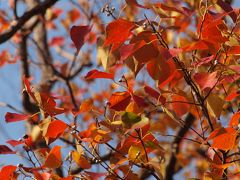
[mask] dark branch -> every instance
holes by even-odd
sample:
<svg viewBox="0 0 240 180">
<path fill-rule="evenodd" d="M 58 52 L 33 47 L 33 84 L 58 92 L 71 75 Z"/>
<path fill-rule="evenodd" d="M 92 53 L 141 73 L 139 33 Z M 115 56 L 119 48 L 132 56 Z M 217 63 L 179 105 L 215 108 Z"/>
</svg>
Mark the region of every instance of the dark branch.
<svg viewBox="0 0 240 180">
<path fill-rule="evenodd" d="M 21 29 L 24 24 L 34 16 L 42 13 L 46 11 L 46 9 L 47 9 L 56 3 L 59 0 L 46 0 L 30 10 L 26 12 L 20 17 L 18 19 L 15 25 L 13 25 L 10 29 L 6 31 L 2 34 L 0 36 L 0 44 L 4 43 L 5 42 L 13 36 L 17 31 Z"/>
</svg>

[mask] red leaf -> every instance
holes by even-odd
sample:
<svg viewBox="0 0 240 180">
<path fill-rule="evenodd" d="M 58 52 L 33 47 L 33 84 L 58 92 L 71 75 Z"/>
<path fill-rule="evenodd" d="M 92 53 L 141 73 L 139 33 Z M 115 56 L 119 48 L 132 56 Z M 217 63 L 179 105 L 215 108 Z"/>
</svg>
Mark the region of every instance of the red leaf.
<svg viewBox="0 0 240 180">
<path fill-rule="evenodd" d="M 70 33 L 71 39 L 73 42 L 77 50 L 78 53 L 79 51 L 83 45 L 85 41 L 85 39 L 88 34 L 91 30 L 91 27 L 89 26 L 72 26 L 71 30 L 70 28 Z"/>
<path fill-rule="evenodd" d="M 5 121 L 8 123 L 20 121 L 27 120 L 30 116 L 31 115 L 21 114 L 7 112 L 5 116 Z"/>
<path fill-rule="evenodd" d="M 160 95 L 161 94 L 152 88 L 148 86 L 145 86 L 144 88 L 145 92 L 154 98 L 159 101 L 163 104 L 165 104 L 166 100 L 166 98 Z"/>
<path fill-rule="evenodd" d="M 9 140 L 5 143 L 7 143 L 14 147 L 20 145 L 20 144 L 24 144 L 24 141 L 10 140 Z"/>
<path fill-rule="evenodd" d="M 63 45 L 65 40 L 64 37 L 58 36 L 57 37 L 53 37 L 49 43 L 50 46 L 62 46 Z"/>
<path fill-rule="evenodd" d="M 8 165 L 3 167 L 2 168 L 0 172 L 0 179 L 3 180 L 9 180 L 13 179 L 13 173 L 16 171 L 17 167 L 12 165 Z"/>
<path fill-rule="evenodd" d="M 231 92 L 225 99 L 227 101 L 231 101 L 240 95 L 240 91 L 233 91 L 235 92 Z"/>
<path fill-rule="evenodd" d="M 85 174 L 90 177 L 90 179 L 94 180 L 98 180 L 99 179 L 103 176 L 106 176 L 108 174 L 106 173 L 98 173 L 94 172 L 84 171 Z"/>
<path fill-rule="evenodd" d="M 199 40 L 199 41 L 193 43 L 182 48 L 184 50 L 182 51 L 187 51 L 200 50 L 204 50 L 209 49 L 210 45 L 211 47 L 210 43 L 207 42 L 203 40 Z"/>
<path fill-rule="evenodd" d="M 24 76 L 23 78 L 23 82 L 25 86 L 25 88 L 27 92 L 32 98 L 35 102 L 37 102 L 36 97 L 34 95 L 30 86 L 30 83 L 28 78 Z"/>
<path fill-rule="evenodd" d="M 140 107 L 145 107 L 147 105 L 143 97 L 142 97 L 132 94 L 132 97 L 134 101 L 135 101 L 139 108 Z"/>
<path fill-rule="evenodd" d="M 112 109 L 119 111 L 125 110 L 125 109 L 128 105 L 130 101 L 131 97 L 130 93 L 128 92 L 116 92 L 114 93 L 113 93 L 109 100 L 109 107 Z"/>
<path fill-rule="evenodd" d="M 106 28 L 106 39 L 104 43 L 104 46 L 111 45 L 115 45 L 114 49 L 113 50 L 119 47 L 119 45 L 123 43 L 131 34 L 131 30 L 135 27 L 135 24 L 132 22 L 122 19 L 118 19 L 108 24 Z"/>
<path fill-rule="evenodd" d="M 10 149 L 8 146 L 4 145 L 0 145 L 0 154 L 15 154 L 16 152 Z"/>
<path fill-rule="evenodd" d="M 120 61 L 122 61 L 126 59 L 139 49 L 145 45 L 146 43 L 146 42 L 142 40 L 140 41 L 135 43 L 124 45 L 121 47 L 120 52 L 120 57 L 121 55 Z"/>
<path fill-rule="evenodd" d="M 227 150 L 226 151 L 231 149 L 235 146 L 236 138 L 238 133 L 237 132 L 234 128 L 229 127 L 227 128 L 219 128 L 213 131 L 206 140 L 206 141 L 213 140 L 212 147 L 215 148 L 223 150 Z"/>
<path fill-rule="evenodd" d="M 180 117 L 185 114 L 189 111 L 190 105 L 188 103 L 187 99 L 183 96 L 177 95 L 173 95 L 172 98 L 172 102 L 173 100 L 172 106 L 177 115 L 178 116 Z"/>
<path fill-rule="evenodd" d="M 210 74 L 208 73 L 196 73 L 193 78 L 194 78 L 194 79 L 200 87 L 203 90 L 207 88 L 211 88 L 216 84 L 218 80 L 217 76 L 217 72 L 214 72 Z"/>
<path fill-rule="evenodd" d="M 240 54 L 240 46 L 231 46 L 227 52 L 228 55 L 232 55 L 233 53 L 233 55 Z"/>
<path fill-rule="evenodd" d="M 235 113 L 230 120 L 229 125 L 229 126 L 234 127 L 234 126 L 238 126 L 238 125 L 240 122 L 240 111 L 236 113 Z"/>
<path fill-rule="evenodd" d="M 53 97 L 50 96 L 44 93 L 39 93 L 39 98 L 37 102 L 41 108 L 44 112 L 51 116 L 54 116 L 58 114 L 62 114 L 63 113 L 67 111 L 63 108 L 56 107 L 56 103 Z"/>
<path fill-rule="evenodd" d="M 133 6 L 140 7 L 141 8 L 148 9 L 148 7 L 141 5 L 136 1 L 138 0 L 125 0 L 128 5 Z"/>
<path fill-rule="evenodd" d="M 99 71 L 95 69 L 90 71 L 89 71 L 85 77 L 87 79 L 92 79 L 101 78 L 110 79 L 114 80 L 114 75 L 109 73 Z"/>
<path fill-rule="evenodd" d="M 197 67 L 202 65 L 205 64 L 206 64 L 212 61 L 213 60 L 215 56 L 213 55 L 210 56 L 202 58 L 198 61 L 193 62 L 193 64 L 192 65 Z"/>
<path fill-rule="evenodd" d="M 67 124 L 59 120 L 55 120 L 51 122 L 48 127 L 47 132 L 45 135 L 46 137 L 55 139 L 56 138 L 60 136 L 66 129 L 68 127 Z"/>
</svg>

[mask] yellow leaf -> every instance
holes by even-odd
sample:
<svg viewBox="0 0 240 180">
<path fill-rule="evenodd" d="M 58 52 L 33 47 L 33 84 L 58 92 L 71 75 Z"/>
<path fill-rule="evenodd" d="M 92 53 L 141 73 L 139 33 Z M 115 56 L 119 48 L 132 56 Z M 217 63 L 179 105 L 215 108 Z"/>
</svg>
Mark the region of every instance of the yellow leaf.
<svg viewBox="0 0 240 180">
<path fill-rule="evenodd" d="M 130 161 L 137 163 L 142 162 L 146 162 L 146 158 L 145 156 L 144 149 L 142 147 L 134 145 L 133 145 L 129 148 L 128 153 L 129 162 Z"/>
</svg>

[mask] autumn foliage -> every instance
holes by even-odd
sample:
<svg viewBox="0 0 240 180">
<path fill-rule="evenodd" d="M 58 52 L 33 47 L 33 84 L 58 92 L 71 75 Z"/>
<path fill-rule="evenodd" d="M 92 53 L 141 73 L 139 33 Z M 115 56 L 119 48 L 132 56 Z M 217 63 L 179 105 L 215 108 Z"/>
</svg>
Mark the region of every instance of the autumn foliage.
<svg viewBox="0 0 240 180">
<path fill-rule="evenodd" d="M 29 0 L 28 4 L 11 0 L 8 7 L 13 13 L 0 8 L 0 43 L 2 43 L 0 51 L 0 68 L 6 68 L 20 63 L 19 75 L 22 85 L 21 93 L 22 107 L 14 107 L 5 102 L 0 104 L 6 108 L 5 123 L 15 123 L 26 122 L 26 133 L 0 143 L 0 161 L 2 156 L 21 157 L 26 160 L 15 164 L 1 163 L 0 180 L 29 178 L 38 180 L 107 179 L 171 179 L 185 178 L 208 179 L 240 179 L 239 127 L 240 113 L 239 109 L 240 99 L 240 38 L 240 10 L 231 6 L 229 2 L 222 0 L 184 0 L 152 1 L 123 0 L 118 3 L 113 0 L 111 5 L 103 1 L 82 0 L 76 1 L 45 0 L 39 3 Z M 20 4 L 28 9 L 22 14 L 17 14 Z M 14 44 L 15 54 L 8 50 L 9 44 Z M 38 68 L 37 72 L 31 68 Z"/>
</svg>

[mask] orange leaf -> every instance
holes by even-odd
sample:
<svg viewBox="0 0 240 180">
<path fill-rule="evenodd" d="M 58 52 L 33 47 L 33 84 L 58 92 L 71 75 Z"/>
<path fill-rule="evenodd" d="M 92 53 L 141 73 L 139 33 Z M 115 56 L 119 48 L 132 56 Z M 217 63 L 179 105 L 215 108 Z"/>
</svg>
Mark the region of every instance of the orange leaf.
<svg viewBox="0 0 240 180">
<path fill-rule="evenodd" d="M 227 52 L 228 55 L 233 55 L 231 54 L 237 55 L 235 54 L 240 54 L 240 45 L 238 46 L 231 46 Z"/>
<path fill-rule="evenodd" d="M 178 117 L 179 115 L 179 117 L 185 114 L 189 111 L 190 105 L 188 103 L 187 99 L 183 96 L 177 95 L 173 95 L 172 98 L 172 102 L 173 100 L 172 106 Z"/>
<path fill-rule="evenodd" d="M 53 37 L 49 43 L 50 46 L 60 46 L 64 45 L 64 41 L 65 41 L 64 37 L 58 36 L 57 37 Z"/>
<path fill-rule="evenodd" d="M 73 9 L 69 11 L 68 10 L 67 17 L 69 17 L 72 23 L 73 22 L 74 22 L 80 18 L 80 14 L 78 10 L 77 9 Z"/>
<path fill-rule="evenodd" d="M 225 99 L 227 101 L 231 101 L 237 97 L 240 96 L 240 91 L 233 91 L 235 92 L 231 92 Z"/>
<path fill-rule="evenodd" d="M 0 172 L 0 179 L 3 180 L 9 180 L 13 179 L 14 172 L 16 171 L 17 167 L 12 165 L 8 165 L 3 167 L 2 168 Z"/>
<path fill-rule="evenodd" d="M 49 168 L 54 168 L 52 169 L 60 167 L 62 163 L 61 152 L 61 146 L 54 146 L 49 153 L 45 161 L 44 165 Z"/>
<path fill-rule="evenodd" d="M 213 140 L 212 147 L 215 148 L 227 151 L 228 150 L 232 149 L 235 145 L 237 135 L 237 131 L 233 128 L 229 127 L 227 128 L 219 128 L 213 131 L 206 140 L 206 141 Z"/>
<path fill-rule="evenodd" d="M 70 30 L 70 33 L 71 39 L 73 42 L 77 50 L 78 53 L 79 51 L 83 45 L 85 41 L 85 39 L 88 34 L 91 30 L 91 27 L 89 26 L 72 26 Z"/>
<path fill-rule="evenodd" d="M 30 115 L 22 114 L 13 113 L 7 112 L 5 116 L 5 121 L 8 123 L 15 122 L 19 121 L 26 120 L 30 117 Z"/>
<path fill-rule="evenodd" d="M 55 120 L 51 122 L 48 127 L 47 131 L 45 135 L 45 137 L 52 138 L 54 139 L 59 137 L 65 130 L 68 127 L 66 123 L 65 123 L 60 120 Z"/>
<path fill-rule="evenodd" d="M 91 164 L 90 163 L 84 156 L 80 154 L 76 151 L 72 151 L 72 157 L 74 161 L 75 161 L 78 166 L 84 169 L 88 169 L 91 168 Z"/>
<path fill-rule="evenodd" d="M 130 101 L 131 97 L 130 93 L 125 91 L 126 92 L 117 92 L 113 93 L 111 97 L 110 98 L 108 103 L 110 108 L 115 110 L 120 111 L 125 110 L 125 109 L 128 105 Z"/>
<path fill-rule="evenodd" d="M 106 30 L 106 37 L 107 35 L 105 42 L 104 41 L 104 46 L 111 45 L 115 45 L 114 49 L 118 48 L 120 44 L 121 44 L 128 39 L 127 38 L 131 35 L 131 31 L 135 26 L 136 25 L 132 22 L 122 19 L 118 19 L 114 21 L 113 21 L 107 25 Z"/>
<path fill-rule="evenodd" d="M 233 126 L 238 126 L 238 125 L 240 122 L 240 111 L 239 111 L 233 115 L 229 123 L 229 126 L 235 127 Z"/>
<path fill-rule="evenodd" d="M 84 100 L 81 104 L 79 111 L 80 112 L 86 112 L 91 110 L 93 106 L 93 100 L 91 99 L 88 99 Z"/>
<path fill-rule="evenodd" d="M 87 79 L 92 79 L 101 78 L 110 79 L 114 80 L 114 75 L 109 73 L 99 71 L 95 69 L 90 71 L 89 71 L 85 77 Z"/>
</svg>

